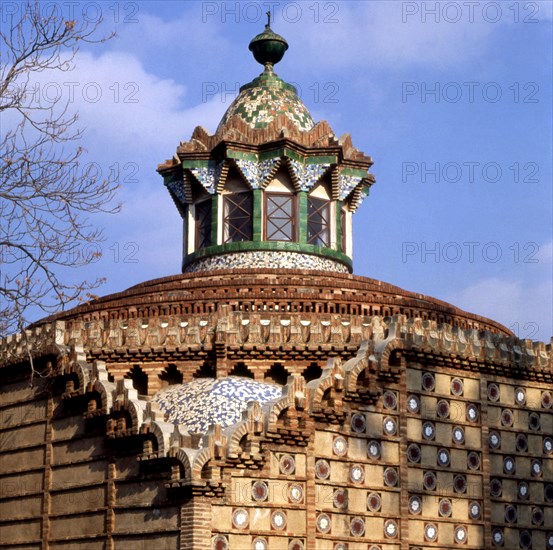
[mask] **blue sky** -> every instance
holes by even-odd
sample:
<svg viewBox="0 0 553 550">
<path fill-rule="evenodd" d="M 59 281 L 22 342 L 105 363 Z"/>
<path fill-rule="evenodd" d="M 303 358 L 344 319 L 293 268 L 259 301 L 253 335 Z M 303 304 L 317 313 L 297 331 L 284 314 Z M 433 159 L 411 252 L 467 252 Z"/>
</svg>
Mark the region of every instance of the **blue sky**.
<svg viewBox="0 0 553 550">
<path fill-rule="evenodd" d="M 144 280 L 179 273 L 181 258 L 181 220 L 155 169 L 158 163 L 172 156 L 180 140 L 188 140 L 196 124 L 213 132 L 239 87 L 262 72 L 246 47 L 253 36 L 263 29 L 267 8 L 273 7 L 273 29 L 287 39 L 290 49 L 275 70 L 284 80 L 295 83 L 315 120 L 327 119 L 337 135 L 349 132 L 356 147 L 373 157 L 377 183 L 354 218 L 354 273 L 443 299 L 462 308 L 500 321 L 520 336 L 549 341 L 552 329 L 553 180 L 552 175 L 552 2 L 403 2 L 399 1 L 187 2 L 83 2 L 75 9 L 93 20 L 102 9 L 104 32 L 116 31 L 118 36 L 102 45 L 82 47 L 72 73 L 42 76 L 42 91 L 55 80 L 67 94 L 72 81 L 75 109 L 79 111 L 89 157 L 104 173 L 119 168 L 123 209 L 118 215 L 94 220 L 106 228 L 102 259 L 87 268 L 86 276 L 104 275 L 109 279 L 98 294 L 119 291 Z"/>
</svg>

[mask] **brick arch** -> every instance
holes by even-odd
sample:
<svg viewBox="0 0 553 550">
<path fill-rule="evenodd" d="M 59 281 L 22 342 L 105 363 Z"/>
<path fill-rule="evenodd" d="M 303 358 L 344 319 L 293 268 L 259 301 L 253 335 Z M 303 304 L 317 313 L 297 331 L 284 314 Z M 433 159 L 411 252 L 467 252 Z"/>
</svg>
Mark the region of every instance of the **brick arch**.
<svg viewBox="0 0 553 550">
<path fill-rule="evenodd" d="M 170 448 L 170 438 L 171 434 L 161 428 L 158 422 L 153 421 L 142 426 L 147 426 L 149 434 L 153 435 L 157 443 L 157 450 L 161 456 L 165 456 Z"/>
<path fill-rule="evenodd" d="M 112 409 L 113 405 L 113 396 L 115 391 L 115 387 L 113 383 L 96 380 L 92 384 L 91 389 L 99 394 L 101 399 L 101 409 L 103 414 L 109 414 Z"/>
<path fill-rule="evenodd" d="M 288 382 L 286 386 L 284 386 L 282 397 L 271 405 L 267 417 L 267 430 L 275 430 L 283 416 L 289 409 L 297 409 L 299 393 L 303 395 L 303 401 L 305 401 L 305 395 L 306 391 L 305 382 L 301 375 L 293 375 L 288 378 Z M 303 408 L 305 403 L 299 405 Z"/>
<path fill-rule="evenodd" d="M 134 400 L 126 399 L 124 406 L 120 409 L 126 411 L 129 415 L 131 419 L 132 424 L 130 428 L 133 434 L 138 434 L 140 426 L 142 425 L 142 410 Z M 126 428 L 129 429 L 129 427 Z"/>
<path fill-rule="evenodd" d="M 168 450 L 167 456 L 174 458 L 178 461 L 182 467 L 184 474 L 184 479 L 189 482 L 192 478 L 192 468 L 191 464 L 193 461 L 189 455 L 186 449 L 182 448 L 173 447 Z"/>
<path fill-rule="evenodd" d="M 79 393 L 85 393 L 88 385 L 90 381 L 90 374 L 88 368 L 79 363 L 73 363 L 71 371 L 76 374 L 78 379 L 79 385 Z"/>
<path fill-rule="evenodd" d="M 236 453 L 241 451 L 241 447 L 240 443 L 243 437 L 249 435 L 250 431 L 246 422 L 241 422 L 234 431 L 232 435 L 229 440 L 228 447 L 228 453 Z"/>
<path fill-rule="evenodd" d="M 366 340 L 361 343 L 361 344 L 355 357 L 347 361 L 344 366 L 345 376 L 345 385 L 346 391 L 355 392 L 358 385 L 358 380 L 362 373 L 366 371 L 367 368 L 370 368 L 371 362 L 370 355 L 370 342 Z"/>
<path fill-rule="evenodd" d="M 395 338 L 386 342 L 382 351 L 380 352 L 378 360 L 378 376 L 388 376 L 399 372 L 399 367 L 391 362 L 391 359 L 396 351 L 403 350 L 405 349 L 405 341 L 399 338 Z"/>
<path fill-rule="evenodd" d="M 136 391 L 132 385 L 132 381 L 128 379 L 120 379 L 117 384 L 115 393 L 116 395 L 113 405 L 109 412 L 115 411 L 120 412 L 127 412 L 131 421 L 131 430 L 133 434 L 139 434 L 139 429 L 143 422 L 143 410 L 140 406 L 138 396 Z"/>
<path fill-rule="evenodd" d="M 211 449 L 207 446 L 199 451 L 199 452 L 194 458 L 191 469 L 191 479 L 200 480 L 202 479 L 202 472 L 204 467 L 209 461 L 212 457 Z"/>
<path fill-rule="evenodd" d="M 334 387 L 334 381 L 335 375 L 340 373 L 336 371 L 342 370 L 341 362 L 336 358 L 332 358 L 328 360 L 327 366 L 324 370 L 320 378 L 312 381 L 307 386 L 310 390 L 310 405 L 312 409 L 316 409 L 322 407 L 325 394 Z"/>
</svg>

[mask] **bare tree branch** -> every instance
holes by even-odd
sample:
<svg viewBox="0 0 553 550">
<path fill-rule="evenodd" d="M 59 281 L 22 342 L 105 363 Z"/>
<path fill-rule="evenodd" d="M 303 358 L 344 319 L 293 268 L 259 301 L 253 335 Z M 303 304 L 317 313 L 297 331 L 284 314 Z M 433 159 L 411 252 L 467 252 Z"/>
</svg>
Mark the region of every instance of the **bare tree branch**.
<svg viewBox="0 0 553 550">
<path fill-rule="evenodd" d="M 45 14 L 37 0 L 26 3 L 16 19 L 6 23 L 0 32 L 0 113 L 3 129 L 0 146 L 0 337 L 16 331 L 23 332 L 30 320 L 31 311 L 49 314 L 90 296 L 89 292 L 101 284 L 103 279 L 74 282 L 67 276 L 68 268 L 82 267 L 98 259 L 99 247 L 93 247 L 103 240 L 102 232 L 89 221 L 89 214 L 117 212 L 120 206 L 113 204 L 117 186 L 113 180 L 101 178 L 90 170 L 83 173 L 83 156 L 85 151 L 78 143 L 83 134 L 78 125 L 78 114 L 70 111 L 70 101 L 59 98 L 51 102 L 41 102 L 34 89 L 39 73 L 50 72 L 55 76 L 61 71 L 71 71 L 80 42 L 102 42 L 112 37 L 96 37 L 99 24 L 64 20 L 54 11 Z M 95 250 L 89 254 L 82 253 L 87 247 Z"/>
</svg>

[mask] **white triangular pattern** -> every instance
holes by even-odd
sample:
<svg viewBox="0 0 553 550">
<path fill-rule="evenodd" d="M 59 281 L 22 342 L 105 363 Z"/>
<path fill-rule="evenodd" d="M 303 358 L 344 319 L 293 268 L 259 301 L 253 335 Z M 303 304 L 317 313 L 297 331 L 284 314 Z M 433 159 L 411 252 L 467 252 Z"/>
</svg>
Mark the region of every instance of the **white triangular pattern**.
<svg viewBox="0 0 553 550">
<path fill-rule="evenodd" d="M 320 163 L 304 164 L 290 158 L 290 163 L 299 181 L 301 191 L 310 191 L 320 178 L 331 165 L 328 163 Z"/>
<path fill-rule="evenodd" d="M 223 162 L 221 162 L 216 165 L 212 166 L 196 168 L 190 168 L 191 172 L 206 190 L 208 193 L 213 194 L 215 193 L 217 186 L 222 170 L 223 166 Z"/>
<path fill-rule="evenodd" d="M 363 176 L 359 176 L 345 175 L 340 172 L 338 179 L 339 195 L 339 199 L 344 200 L 351 192 L 361 181 L 363 178 Z"/>
<path fill-rule="evenodd" d="M 261 188 L 273 169 L 280 160 L 280 158 L 267 159 L 263 161 L 252 161 L 241 159 L 235 159 L 236 164 L 253 189 L 257 189 Z"/>
</svg>

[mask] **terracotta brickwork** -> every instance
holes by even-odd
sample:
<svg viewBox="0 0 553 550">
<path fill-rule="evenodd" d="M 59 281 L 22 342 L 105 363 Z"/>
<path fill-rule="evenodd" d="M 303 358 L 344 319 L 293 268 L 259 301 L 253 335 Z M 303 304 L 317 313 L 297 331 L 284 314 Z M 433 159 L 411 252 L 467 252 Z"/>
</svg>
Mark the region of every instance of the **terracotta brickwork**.
<svg viewBox="0 0 553 550">
<path fill-rule="evenodd" d="M 249 44 L 265 72 L 241 90 L 213 136 L 197 126 L 189 142 L 181 142 L 173 158 L 158 167 L 184 221 L 185 242 L 183 268 L 203 270 L 151 281 L 58 314 L 0 342 L 0 549 L 164 550 L 373 550 L 518 549 L 553 550 L 553 360 L 551 344 L 519 339 L 504 326 L 441 301 L 378 281 L 333 271 L 351 269 L 351 217 L 374 182 L 371 158 L 355 148 L 349 134 L 338 139 L 326 121 L 315 123 L 293 89 L 272 71 L 289 46 L 270 29 L 270 18 L 265 30 Z M 249 194 L 243 201 L 233 198 L 252 224 L 223 239 L 224 229 L 238 231 L 224 211 L 224 193 Z M 291 195 L 280 203 L 278 232 L 268 233 L 263 190 Z M 294 259 L 286 264 L 285 255 L 260 252 L 293 252 Z M 317 256 L 319 263 L 305 263 L 303 254 Z"/>
<path fill-rule="evenodd" d="M 292 368 L 295 363 L 289 356 L 281 361 L 290 372 L 282 397 L 265 409 L 252 402 L 239 423 L 224 429 L 215 424 L 205 436 L 166 423 L 159 407 L 135 390 L 132 379 L 120 377 L 120 363 L 95 359 L 89 333 L 75 320 L 70 331 L 59 321 L 3 343 L 1 482 L 2 542 L 9 547 L 85 548 L 297 548 L 332 550 L 443 548 L 494 548 L 494 539 L 505 548 L 521 548 L 531 539 L 532 548 L 547 548 L 553 522 L 552 386 L 553 370 L 550 346 L 506 336 L 401 317 L 368 319 L 354 351 L 338 339 L 340 354 L 327 347 L 320 357 L 323 372 L 309 382 Z M 253 369 L 248 354 L 271 346 L 265 340 L 249 347 L 238 337 L 226 348 L 241 347 L 244 364 Z M 44 377 L 35 376 L 31 389 L 24 355 L 28 344 Z M 261 317 L 253 316 L 248 326 L 262 332 Z M 156 371 L 137 361 L 152 380 Z M 218 330 L 233 334 L 229 319 Z M 191 342 L 179 345 L 199 352 L 202 348 Z M 244 327 L 242 313 L 235 327 Z"/>
<path fill-rule="evenodd" d="M 165 487 L 158 477 L 140 475 L 136 454 L 111 445 L 105 434 L 105 422 L 98 423 L 94 416 L 87 417 L 78 403 L 71 404 L 51 386 L 56 383 L 52 377 L 34 379 L 33 388 L 29 387 L 29 378 L 11 373 L 12 382 L 4 376 L 1 390 L 0 501 L 0 540 L 3 548 L 136 548 L 145 550 L 150 548 L 173 549 L 179 533 L 179 506 L 167 499 Z"/>
</svg>

